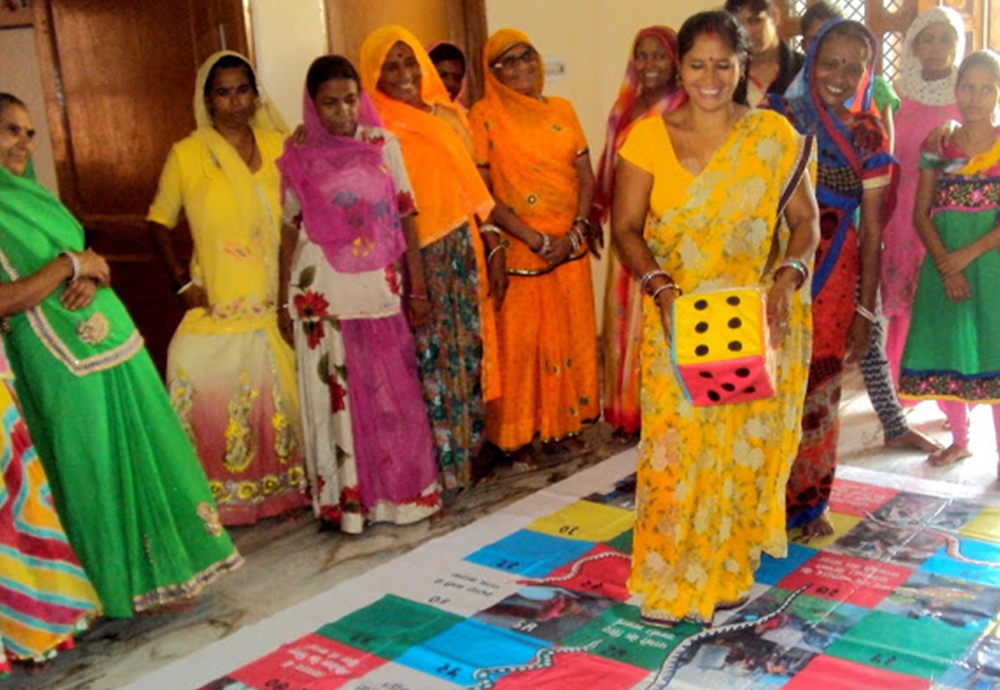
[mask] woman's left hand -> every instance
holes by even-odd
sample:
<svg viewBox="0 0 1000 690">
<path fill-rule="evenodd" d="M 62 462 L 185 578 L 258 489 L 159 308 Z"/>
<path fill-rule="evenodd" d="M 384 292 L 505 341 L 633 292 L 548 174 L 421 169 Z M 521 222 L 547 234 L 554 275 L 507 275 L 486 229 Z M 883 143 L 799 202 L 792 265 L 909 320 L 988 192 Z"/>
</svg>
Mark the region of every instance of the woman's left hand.
<svg viewBox="0 0 1000 690">
<path fill-rule="evenodd" d="M 80 278 L 69 283 L 60 296 L 60 301 L 65 308 L 71 311 L 75 311 L 89 305 L 93 300 L 96 294 L 98 287 L 96 281 L 90 278 Z"/>
<path fill-rule="evenodd" d="M 795 278 L 788 278 L 786 274 L 795 272 L 783 271 L 775 280 L 768 293 L 767 300 L 767 317 L 772 347 L 776 349 L 781 347 L 788 332 L 788 322 L 792 297 L 796 287 Z"/>
<path fill-rule="evenodd" d="M 973 252 L 966 247 L 948 253 L 934 264 L 942 277 L 959 273 L 965 269 L 976 257 Z"/>
<path fill-rule="evenodd" d="M 407 296 L 406 303 L 406 313 L 408 321 L 412 330 L 415 330 L 428 324 L 431 319 L 433 308 L 429 299 L 425 296 L 426 290 L 423 295 L 419 295 L 411 294 Z"/>
<path fill-rule="evenodd" d="M 865 354 L 869 345 L 871 333 L 872 324 L 869 320 L 856 313 L 848 330 L 846 342 L 846 348 L 845 363 L 854 363 L 860 360 Z"/>
<path fill-rule="evenodd" d="M 539 254 L 547 263 L 553 266 L 557 266 L 565 262 L 572 255 L 572 243 L 568 234 L 561 236 L 551 238 L 549 249 L 547 252 Z"/>
<path fill-rule="evenodd" d="M 506 252 L 502 250 L 492 253 L 492 258 L 488 260 L 487 266 L 489 283 L 489 293 L 493 300 L 494 311 L 499 311 L 504 300 L 509 283 L 509 279 L 506 270 Z"/>
</svg>

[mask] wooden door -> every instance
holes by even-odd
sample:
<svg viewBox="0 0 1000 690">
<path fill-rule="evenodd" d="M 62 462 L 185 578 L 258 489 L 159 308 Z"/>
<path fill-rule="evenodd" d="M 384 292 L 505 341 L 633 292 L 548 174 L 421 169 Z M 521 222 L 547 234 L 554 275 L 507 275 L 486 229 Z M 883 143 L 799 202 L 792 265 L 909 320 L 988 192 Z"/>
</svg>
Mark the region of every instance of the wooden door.
<svg viewBox="0 0 1000 690">
<path fill-rule="evenodd" d="M 34 17 L 60 196 L 86 227 L 89 244 L 112 263 L 113 283 L 145 338 L 151 354 L 162 372 L 169 340 L 183 313 L 145 230 L 144 217 L 155 192 L 160 171 L 171 145 L 194 129 L 193 98 L 196 69 L 210 55 L 223 47 L 247 53 L 247 33 L 241 0 L 161 2 L 157 0 L 47 0 L 34 3 Z"/>
<path fill-rule="evenodd" d="M 472 103 L 482 92 L 482 76 L 480 55 L 486 38 L 485 0 L 383 0 L 361 3 L 354 0 L 325 0 L 328 23 L 328 39 L 331 52 L 342 54 L 357 65 L 360 46 L 367 35 L 379 27 L 390 24 L 399 24 L 412 31 L 425 46 L 441 40 L 446 40 L 459 46 L 467 53 L 468 93 Z"/>
</svg>

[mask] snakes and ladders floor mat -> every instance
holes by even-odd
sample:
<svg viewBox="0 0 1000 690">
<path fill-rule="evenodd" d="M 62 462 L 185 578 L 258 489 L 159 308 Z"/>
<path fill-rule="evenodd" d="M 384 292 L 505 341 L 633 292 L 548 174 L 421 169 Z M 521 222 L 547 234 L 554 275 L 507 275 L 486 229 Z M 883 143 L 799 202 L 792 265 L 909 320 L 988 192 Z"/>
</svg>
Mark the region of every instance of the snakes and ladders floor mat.
<svg viewBox="0 0 1000 690">
<path fill-rule="evenodd" d="M 412 552 L 255 627 L 249 628 L 138 682 L 132 687 L 207 690 L 656 690 L 667 688 L 829 690 L 935 690 L 1000 688 L 1000 504 L 995 493 L 843 467 L 830 501 L 837 536 L 807 544 L 791 543 L 787 559 L 764 559 L 749 603 L 740 610 L 719 615 L 711 629 L 684 623 L 670 630 L 644 625 L 626 589 L 633 517 L 635 453 L 634 449 Z"/>
</svg>

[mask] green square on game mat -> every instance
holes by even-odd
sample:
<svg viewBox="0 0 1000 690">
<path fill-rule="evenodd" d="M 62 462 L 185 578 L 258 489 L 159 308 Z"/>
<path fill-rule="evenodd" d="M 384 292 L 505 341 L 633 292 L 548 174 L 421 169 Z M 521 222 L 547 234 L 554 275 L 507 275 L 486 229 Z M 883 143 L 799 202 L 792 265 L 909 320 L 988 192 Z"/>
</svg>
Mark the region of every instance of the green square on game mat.
<svg viewBox="0 0 1000 690">
<path fill-rule="evenodd" d="M 699 632 L 702 627 L 689 623 L 682 623 L 671 629 L 660 628 L 640 623 L 638 607 L 620 604 L 609 609 L 585 626 L 577 630 L 561 642 L 564 647 L 582 647 L 599 640 L 598 646 L 587 650 L 592 654 L 649 670 L 658 669 L 671 651 L 686 638 Z"/>
<path fill-rule="evenodd" d="M 632 554 L 633 534 L 633 529 L 628 529 L 609 541 L 603 542 L 608 546 L 628 554 Z"/>
<path fill-rule="evenodd" d="M 387 660 L 394 660 L 413 647 L 419 645 L 449 629 L 465 619 L 454 614 L 392 595 L 387 595 L 377 601 L 319 629 L 317 634 L 359 650 L 365 651 Z"/>
<path fill-rule="evenodd" d="M 828 655 L 896 672 L 931 679 L 938 678 L 951 666 L 955 659 L 960 659 L 978 637 L 978 632 L 953 627 L 940 621 L 910 619 L 879 611 L 872 611 L 824 651 Z"/>
</svg>

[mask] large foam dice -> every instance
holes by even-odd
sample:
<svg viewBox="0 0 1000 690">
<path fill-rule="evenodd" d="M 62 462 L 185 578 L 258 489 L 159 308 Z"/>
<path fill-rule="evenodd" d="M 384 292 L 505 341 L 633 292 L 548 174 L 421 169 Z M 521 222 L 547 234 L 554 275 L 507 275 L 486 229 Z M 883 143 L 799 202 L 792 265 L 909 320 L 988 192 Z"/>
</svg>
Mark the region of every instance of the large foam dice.
<svg viewBox="0 0 1000 690">
<path fill-rule="evenodd" d="M 758 288 L 739 288 L 684 295 L 673 302 L 673 328 L 672 359 L 675 370 L 689 400 L 698 406 L 743 402 L 770 397 L 774 394 L 774 354 L 769 342 L 766 320 L 766 293 Z"/>
</svg>

